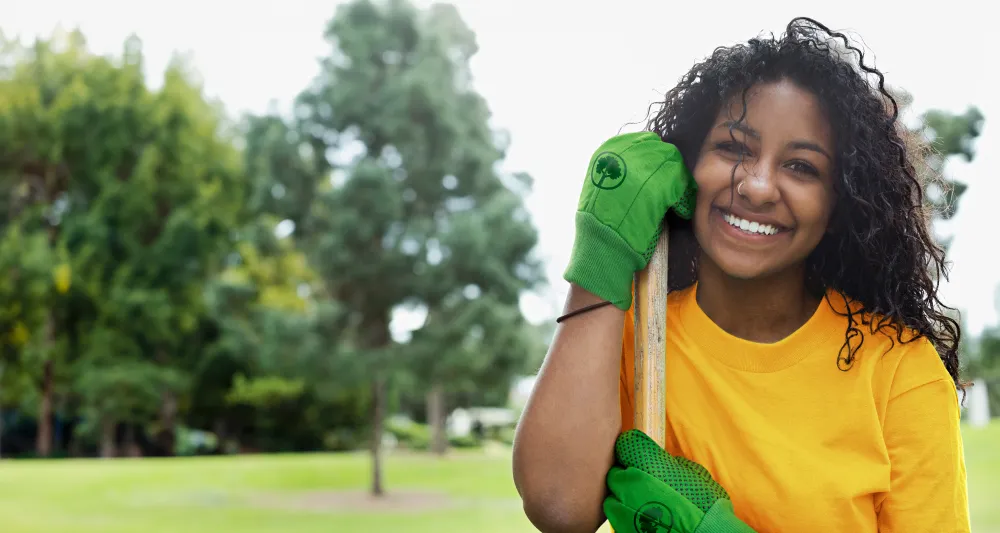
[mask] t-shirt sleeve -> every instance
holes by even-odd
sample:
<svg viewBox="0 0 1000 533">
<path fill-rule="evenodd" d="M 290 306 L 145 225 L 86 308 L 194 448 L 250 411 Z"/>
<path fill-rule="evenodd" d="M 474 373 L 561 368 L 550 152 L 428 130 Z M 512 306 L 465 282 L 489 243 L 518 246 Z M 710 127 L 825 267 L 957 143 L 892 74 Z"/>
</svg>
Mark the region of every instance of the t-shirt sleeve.
<svg viewBox="0 0 1000 533">
<path fill-rule="evenodd" d="M 879 501 L 879 533 L 967 533 L 971 529 L 968 510 L 967 481 L 960 424 L 960 409 L 955 385 L 930 342 L 920 340 L 901 358 L 895 373 L 885 415 L 883 431 L 891 465 L 890 489 Z"/>
</svg>

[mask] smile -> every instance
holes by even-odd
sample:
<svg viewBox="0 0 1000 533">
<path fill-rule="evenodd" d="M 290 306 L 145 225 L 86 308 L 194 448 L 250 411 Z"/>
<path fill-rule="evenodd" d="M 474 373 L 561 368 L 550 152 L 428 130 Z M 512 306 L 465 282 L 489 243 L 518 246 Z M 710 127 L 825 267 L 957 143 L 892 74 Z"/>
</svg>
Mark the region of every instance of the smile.
<svg viewBox="0 0 1000 533">
<path fill-rule="evenodd" d="M 762 236 L 771 236 L 776 235 L 784 229 L 778 226 L 745 219 L 724 211 L 720 213 L 723 220 L 730 226 L 747 235 Z"/>
</svg>

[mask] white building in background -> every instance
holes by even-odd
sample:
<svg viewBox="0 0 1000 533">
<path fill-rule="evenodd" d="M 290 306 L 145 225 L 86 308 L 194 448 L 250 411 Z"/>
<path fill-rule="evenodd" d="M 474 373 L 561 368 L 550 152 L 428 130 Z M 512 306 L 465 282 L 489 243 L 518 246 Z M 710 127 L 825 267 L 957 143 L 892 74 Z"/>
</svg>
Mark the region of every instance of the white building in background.
<svg viewBox="0 0 1000 533">
<path fill-rule="evenodd" d="M 456 437 L 463 437 L 471 434 L 478 425 L 483 430 L 499 427 L 513 427 L 517 422 L 517 413 L 509 408 L 456 408 L 448 417 L 446 423 L 448 435 Z"/>
<path fill-rule="evenodd" d="M 507 407 L 457 408 L 449 414 L 446 421 L 447 433 L 452 436 L 459 437 L 470 435 L 478 425 L 484 430 L 496 427 L 514 427 L 530 395 L 536 380 L 536 376 L 525 376 L 515 380 L 511 388 Z"/>
<path fill-rule="evenodd" d="M 987 387 L 985 381 L 981 379 L 973 380 L 973 386 L 967 389 L 967 399 L 966 404 L 967 420 L 970 425 L 974 427 L 982 427 L 988 425 L 991 417 Z"/>
<path fill-rule="evenodd" d="M 446 424 L 446 428 L 447 434 L 451 436 L 462 437 L 469 435 L 472 431 L 473 419 L 471 415 L 463 408 L 457 408 L 447 417 Z"/>
</svg>

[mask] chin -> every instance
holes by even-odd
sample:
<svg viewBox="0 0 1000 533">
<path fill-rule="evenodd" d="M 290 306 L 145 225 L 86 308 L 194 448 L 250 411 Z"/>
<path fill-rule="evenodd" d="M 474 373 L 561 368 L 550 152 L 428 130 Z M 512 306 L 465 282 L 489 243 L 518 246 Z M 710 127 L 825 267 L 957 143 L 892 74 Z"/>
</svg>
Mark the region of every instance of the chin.
<svg viewBox="0 0 1000 533">
<path fill-rule="evenodd" d="M 764 268 L 758 263 L 753 264 L 749 264 L 745 261 L 728 262 L 724 261 L 717 265 L 720 270 L 729 277 L 740 280 L 750 280 L 766 278 L 773 276 L 776 272 L 770 269 Z"/>
<path fill-rule="evenodd" d="M 789 268 L 791 262 L 787 263 L 773 253 L 759 253 L 734 250 L 724 247 L 715 246 L 702 249 L 700 261 L 705 266 L 732 279 L 748 281 L 753 280 L 770 279 L 788 274 L 795 268 Z"/>
</svg>

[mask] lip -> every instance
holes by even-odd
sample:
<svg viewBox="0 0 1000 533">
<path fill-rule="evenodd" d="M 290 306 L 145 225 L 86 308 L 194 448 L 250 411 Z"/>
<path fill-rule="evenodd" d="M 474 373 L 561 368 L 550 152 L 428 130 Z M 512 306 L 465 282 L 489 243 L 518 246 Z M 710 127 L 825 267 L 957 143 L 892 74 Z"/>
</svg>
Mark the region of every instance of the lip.
<svg viewBox="0 0 1000 533">
<path fill-rule="evenodd" d="M 720 230 L 729 237 L 742 243 L 764 245 L 774 243 L 784 238 L 791 233 L 791 229 L 786 227 L 766 220 L 759 217 L 739 217 L 766 223 L 778 227 L 778 232 L 772 235 L 756 234 L 747 233 L 733 226 L 726 221 L 724 217 L 727 212 L 723 210 L 719 208 L 712 208 L 712 220 L 720 226 Z M 741 216 L 734 212 L 728 212 L 737 216 Z"/>
</svg>

